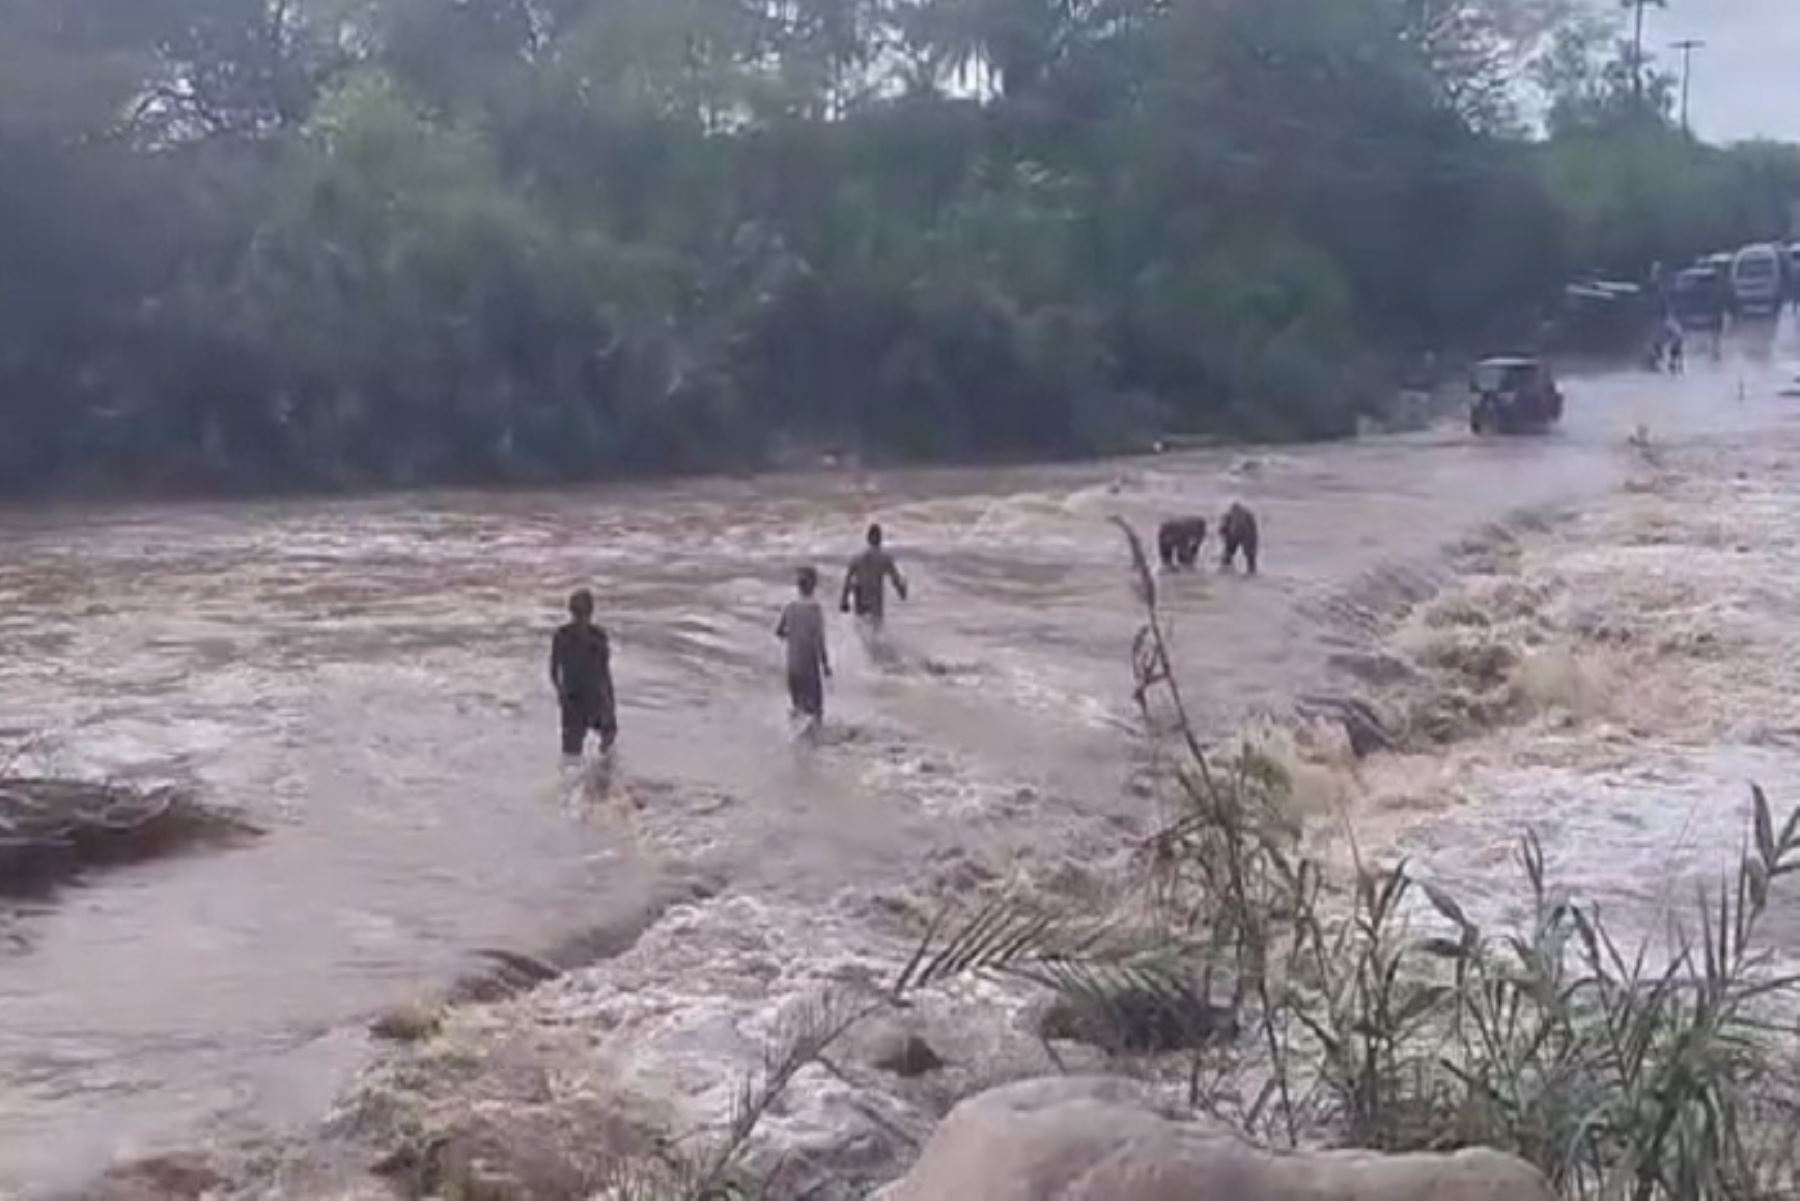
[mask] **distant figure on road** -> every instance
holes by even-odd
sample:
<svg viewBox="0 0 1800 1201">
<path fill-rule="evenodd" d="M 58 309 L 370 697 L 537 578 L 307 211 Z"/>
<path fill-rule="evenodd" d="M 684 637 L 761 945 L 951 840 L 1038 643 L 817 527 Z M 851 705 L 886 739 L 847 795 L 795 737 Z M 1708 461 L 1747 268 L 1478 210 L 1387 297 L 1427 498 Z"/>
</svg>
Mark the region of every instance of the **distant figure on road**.
<svg viewBox="0 0 1800 1201">
<path fill-rule="evenodd" d="M 1219 531 L 1223 544 L 1221 570 L 1230 571 L 1239 552 L 1243 552 L 1247 574 L 1256 575 L 1258 568 L 1259 540 L 1258 522 L 1253 512 L 1240 503 L 1234 502 L 1220 520 Z"/>
<path fill-rule="evenodd" d="M 900 599 L 904 602 L 908 597 L 908 588 L 893 559 L 883 548 L 884 533 L 880 524 L 872 524 L 867 531 L 867 548 L 852 561 L 846 574 L 840 604 L 841 611 L 854 613 L 872 629 L 879 630 L 884 620 L 886 583 L 891 580 Z"/>
<path fill-rule="evenodd" d="M 824 711 L 824 680 L 832 675 L 828 654 L 823 610 L 815 598 L 819 575 L 814 567 L 799 568 L 796 579 L 798 598 L 785 606 L 776 629 L 777 636 L 785 641 L 788 690 L 794 714 L 808 719 L 815 726 L 822 720 Z"/>
<path fill-rule="evenodd" d="M 1685 330 L 1679 321 L 1671 316 L 1665 324 L 1665 356 L 1668 373 L 1676 375 L 1683 374 L 1685 366 Z"/>
<path fill-rule="evenodd" d="M 610 666 L 610 643 L 605 630 L 593 623 L 594 597 L 585 587 L 572 594 L 567 605 L 571 620 L 557 629 L 551 642 L 550 677 L 560 702 L 563 755 L 574 758 L 582 755 L 589 730 L 598 731 L 602 752 L 611 750 L 618 733 L 615 696 Z"/>
</svg>

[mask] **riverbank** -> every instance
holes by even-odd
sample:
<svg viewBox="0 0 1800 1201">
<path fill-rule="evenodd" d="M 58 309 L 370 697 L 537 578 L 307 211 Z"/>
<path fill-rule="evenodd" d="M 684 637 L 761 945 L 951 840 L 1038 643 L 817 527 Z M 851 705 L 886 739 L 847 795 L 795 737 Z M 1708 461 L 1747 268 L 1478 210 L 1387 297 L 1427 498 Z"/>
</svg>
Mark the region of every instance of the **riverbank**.
<svg viewBox="0 0 1800 1201">
<path fill-rule="evenodd" d="M 1329 431 L 1297 429 L 1288 435 L 1227 427 L 1174 431 L 1148 422 L 1101 442 L 1056 452 L 1028 445 L 992 448 L 980 452 L 907 454 L 878 447 L 859 447 L 827 437 L 777 436 L 761 451 L 691 463 L 610 464 L 602 469 L 512 474 L 471 472 L 388 479 L 356 476 L 314 478 L 263 472 L 215 478 L 191 466 L 148 479 L 99 470 L 29 491 L 0 491 L 0 514 L 95 513 L 135 504 L 203 507 L 216 504 L 275 505 L 286 503 L 379 503 L 391 497 L 482 495 L 531 497 L 553 488 L 629 497 L 669 485 L 721 490 L 754 482 L 840 477 L 860 483 L 883 475 L 1017 470 L 1050 462 L 1072 466 L 1132 462 L 1198 451 L 1222 451 L 1238 454 L 1278 454 L 1293 448 L 1353 442 L 1362 437 L 1418 432 L 1441 420 L 1461 421 L 1467 407 L 1466 371 L 1473 357 L 1449 356 L 1430 387 L 1393 384 L 1382 402 L 1350 411 Z M 1604 374 L 1635 366 L 1631 361 L 1598 356 L 1558 359 L 1570 373 Z"/>
<path fill-rule="evenodd" d="M 1409 858 L 1486 920 L 1505 920 L 1520 904 L 1510 848 L 1527 827 L 1538 832 L 1554 877 L 1578 896 L 1599 900 L 1630 929 L 1649 930 L 1735 854 L 1753 780 L 1784 809 L 1800 791 L 1800 704 L 1789 597 L 1800 593 L 1800 539 L 1787 532 L 1800 501 L 1800 441 L 1783 429 L 1748 446 L 1729 440 L 1618 449 L 1628 465 L 1624 487 L 1591 506 L 1518 518 L 1454 547 L 1441 589 L 1371 636 L 1359 662 L 1394 665 L 1360 693 L 1399 749 L 1358 759 L 1346 738 L 1302 721 L 1264 745 L 1283 758 L 1314 836 L 1326 848 L 1354 828 L 1361 855 Z M 713 1146 L 768 1056 L 892 982 L 943 896 L 1008 888 L 1098 912 L 1129 903 L 1140 883 L 1135 840 L 1156 825 L 1157 801 L 1141 794 L 1108 834 L 1026 856 L 971 848 L 917 867 L 915 880 L 844 888 L 817 905 L 737 889 L 675 905 L 622 954 L 500 1003 L 451 1007 L 356 1084 L 311 1146 L 238 1169 L 259 1180 L 244 1195 L 427 1195 L 461 1172 L 523 1197 L 596 1191 L 620 1162 L 658 1162 Z M 776 1195 L 853 1196 L 899 1172 L 954 1100 L 1009 1078 L 1109 1065 L 1096 1049 L 1038 1037 L 1046 998 L 1021 985 L 967 978 L 868 1021 L 789 1083 L 734 1160 L 752 1175 L 782 1168 Z M 1017 794 L 984 817 L 1029 824 L 1044 798 Z M 1783 903 L 1771 922 L 1783 950 L 1800 930 L 1800 906 Z M 644 821 L 622 808 L 607 820 Z"/>
</svg>

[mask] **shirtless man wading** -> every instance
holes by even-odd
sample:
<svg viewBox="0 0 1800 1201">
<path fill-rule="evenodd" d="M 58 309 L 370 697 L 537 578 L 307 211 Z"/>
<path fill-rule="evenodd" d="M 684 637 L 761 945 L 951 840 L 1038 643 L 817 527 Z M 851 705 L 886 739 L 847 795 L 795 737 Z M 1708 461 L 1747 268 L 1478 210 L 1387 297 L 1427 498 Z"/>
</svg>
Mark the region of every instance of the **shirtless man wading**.
<svg viewBox="0 0 1800 1201">
<path fill-rule="evenodd" d="M 908 596 L 907 586 L 892 557 L 883 548 L 883 530 L 879 524 L 872 524 L 867 531 L 867 548 L 852 561 L 845 578 L 840 605 L 842 612 L 853 612 L 869 626 L 878 630 L 883 622 L 885 610 L 885 585 L 890 579 L 903 602 Z"/>
</svg>

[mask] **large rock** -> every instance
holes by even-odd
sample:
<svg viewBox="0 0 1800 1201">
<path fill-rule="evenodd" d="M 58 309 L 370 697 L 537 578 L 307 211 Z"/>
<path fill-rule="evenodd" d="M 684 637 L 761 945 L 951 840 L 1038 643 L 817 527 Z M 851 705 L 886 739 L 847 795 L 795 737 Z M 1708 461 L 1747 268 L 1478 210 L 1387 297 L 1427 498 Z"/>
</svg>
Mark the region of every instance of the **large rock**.
<svg viewBox="0 0 1800 1201">
<path fill-rule="evenodd" d="M 1008 1085 L 964 1102 L 942 1123 L 908 1176 L 878 1193 L 872 1201 L 1448 1201 L 1555 1201 L 1543 1177 L 1527 1163 L 1492 1150 L 1470 1150 L 1451 1155 L 1384 1156 L 1358 1152 L 1277 1154 L 1254 1148 L 1231 1134 L 1167 1117 L 1139 1087 L 1116 1079 L 1058 1078 Z"/>
</svg>

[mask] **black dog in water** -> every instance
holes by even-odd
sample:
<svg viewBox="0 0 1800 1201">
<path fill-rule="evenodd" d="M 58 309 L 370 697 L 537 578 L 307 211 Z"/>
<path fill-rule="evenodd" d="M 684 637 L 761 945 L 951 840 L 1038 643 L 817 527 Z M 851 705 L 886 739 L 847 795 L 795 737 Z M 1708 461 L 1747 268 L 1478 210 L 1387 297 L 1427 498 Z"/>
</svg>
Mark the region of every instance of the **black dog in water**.
<svg viewBox="0 0 1800 1201">
<path fill-rule="evenodd" d="M 1163 567 L 1168 570 L 1193 568 L 1197 562 L 1200 550 L 1207 533 L 1207 521 L 1203 518 L 1192 517 L 1173 519 L 1163 522 L 1158 531 L 1158 551 Z"/>
</svg>

